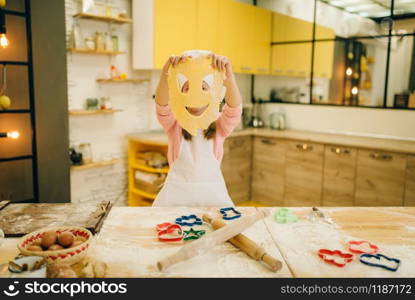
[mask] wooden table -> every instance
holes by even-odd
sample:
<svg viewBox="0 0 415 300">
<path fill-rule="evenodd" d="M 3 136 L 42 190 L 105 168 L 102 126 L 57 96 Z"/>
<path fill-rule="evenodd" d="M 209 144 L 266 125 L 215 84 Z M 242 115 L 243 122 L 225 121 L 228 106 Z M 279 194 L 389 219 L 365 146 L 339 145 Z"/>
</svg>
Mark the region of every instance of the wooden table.
<svg viewBox="0 0 415 300">
<path fill-rule="evenodd" d="M 276 273 L 271 272 L 263 265 L 251 259 L 228 243 L 215 247 L 206 253 L 171 267 L 163 273 L 158 272 L 155 267 L 156 261 L 176 251 L 181 247 L 181 243 L 170 244 L 157 241 L 154 226 L 159 223 L 169 221 L 173 222 L 176 217 L 193 213 L 201 216 L 205 211 L 219 216 L 217 208 L 155 208 L 133 207 L 114 207 L 105 221 L 100 233 L 95 238 L 91 245 L 89 255 L 104 261 L 108 264 L 108 277 L 415 277 L 415 208 L 322 208 L 323 213 L 332 219 L 334 224 L 307 219 L 311 208 L 291 208 L 301 218 L 298 222 L 290 224 L 278 224 L 271 218 L 258 222 L 244 233 L 265 248 L 270 254 L 283 261 L 283 269 Z M 383 254 L 401 259 L 402 263 L 397 273 L 363 265 L 356 259 L 344 268 L 338 268 L 327 264 L 320 260 L 316 254 L 319 248 L 337 249 L 347 251 L 346 242 L 354 239 L 367 240 L 379 246 Z M 7 239 L 0 248 L 0 264 L 17 254 L 16 245 L 19 239 Z M 279 208 L 264 208 L 242 207 L 238 209 L 245 215 L 257 209 L 264 209 L 274 211 Z M 210 231 L 208 224 L 199 227 Z"/>
</svg>

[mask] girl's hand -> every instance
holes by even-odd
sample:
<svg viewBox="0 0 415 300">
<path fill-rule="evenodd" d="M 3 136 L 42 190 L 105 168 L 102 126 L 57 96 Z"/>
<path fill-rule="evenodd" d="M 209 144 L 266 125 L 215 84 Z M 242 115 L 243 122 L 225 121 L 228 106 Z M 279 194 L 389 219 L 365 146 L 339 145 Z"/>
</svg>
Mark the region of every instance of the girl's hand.
<svg viewBox="0 0 415 300">
<path fill-rule="evenodd" d="M 225 81 L 233 77 L 233 72 L 231 63 L 228 57 L 220 55 L 217 55 L 213 53 L 211 54 L 212 60 L 212 66 L 219 71 L 224 72 L 226 77 Z"/>
</svg>

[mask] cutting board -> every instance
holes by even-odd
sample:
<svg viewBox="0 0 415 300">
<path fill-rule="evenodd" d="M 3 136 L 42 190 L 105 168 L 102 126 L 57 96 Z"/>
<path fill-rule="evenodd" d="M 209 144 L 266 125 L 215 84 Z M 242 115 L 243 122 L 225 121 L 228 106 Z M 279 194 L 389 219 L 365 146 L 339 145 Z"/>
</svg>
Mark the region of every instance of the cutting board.
<svg viewBox="0 0 415 300">
<path fill-rule="evenodd" d="M 82 203 L 78 204 L 72 203 L 33 203 L 15 204 L 11 203 L 4 207 L 0 211 L 0 227 L 4 232 L 6 237 L 18 237 L 45 227 L 70 226 L 78 226 L 86 228 L 94 234 L 99 231 L 105 218 L 108 214 L 113 204 L 108 201 L 104 201 L 98 204 L 88 204 Z"/>
</svg>

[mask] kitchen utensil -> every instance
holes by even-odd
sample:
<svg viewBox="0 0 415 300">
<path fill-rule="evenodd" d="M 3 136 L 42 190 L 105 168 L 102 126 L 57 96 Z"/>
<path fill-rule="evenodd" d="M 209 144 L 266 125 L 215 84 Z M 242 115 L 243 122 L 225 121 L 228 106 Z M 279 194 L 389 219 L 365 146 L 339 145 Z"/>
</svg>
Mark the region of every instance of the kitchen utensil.
<svg viewBox="0 0 415 300">
<path fill-rule="evenodd" d="M 259 104 L 258 102 L 254 102 L 253 107 L 253 112 L 249 126 L 256 128 L 260 128 L 264 127 L 264 123 L 259 114 Z"/>
<path fill-rule="evenodd" d="M 347 264 L 351 262 L 353 259 L 353 255 L 349 253 L 345 253 L 339 250 L 319 249 L 318 254 L 319 257 L 324 261 L 329 264 L 331 264 L 338 267 L 343 267 Z"/>
<path fill-rule="evenodd" d="M 396 258 L 392 258 L 382 254 L 370 254 L 366 253 L 361 255 L 359 259 L 361 263 L 365 264 L 369 266 L 382 268 L 386 270 L 395 272 L 397 271 L 399 267 L 401 262 L 400 260 Z"/>
<path fill-rule="evenodd" d="M 333 224 L 333 222 L 331 218 L 327 217 L 317 208 L 316 207 L 312 207 L 312 210 L 309 215 L 309 219 L 312 221 L 314 221 L 319 220 L 325 222 L 329 224 Z"/>
<path fill-rule="evenodd" d="M 349 241 L 348 244 L 348 251 L 349 251 L 356 254 L 364 254 L 362 253 L 372 254 L 377 253 L 379 250 L 378 246 L 374 245 L 367 241 Z M 366 245 L 371 250 L 369 251 L 362 250 L 361 247 Z"/>
<path fill-rule="evenodd" d="M 184 216 L 177 218 L 176 217 L 175 223 L 181 226 L 187 226 L 202 225 L 202 220 L 197 216 L 193 214 L 192 215 Z"/>
<path fill-rule="evenodd" d="M 194 230 L 192 227 L 190 230 L 186 231 L 184 231 L 184 235 L 183 240 L 186 241 L 190 240 L 194 240 L 198 239 L 203 236 L 206 232 L 205 230 Z"/>
<path fill-rule="evenodd" d="M 213 232 L 208 234 L 197 240 L 184 246 L 179 251 L 156 263 L 159 271 L 162 271 L 173 265 L 201 254 L 230 239 L 254 224 L 259 220 L 269 215 L 269 211 L 256 211 L 254 214 L 245 216 Z"/>
<path fill-rule="evenodd" d="M 222 208 L 221 207 L 220 212 L 222 215 L 224 220 L 231 220 L 236 219 L 240 217 L 241 217 L 241 213 L 234 208 L 232 207 L 228 207 L 226 208 Z M 232 215 L 228 215 L 228 212 L 232 212 L 234 214 Z"/>
<path fill-rule="evenodd" d="M 18 246 L 19 251 L 24 255 L 31 256 L 41 256 L 45 258 L 50 263 L 64 262 L 65 263 L 71 264 L 75 263 L 84 258 L 86 254 L 92 237 L 92 233 L 88 230 L 82 227 L 64 226 L 66 227 L 45 228 L 35 231 L 24 236 L 19 243 Z M 26 249 L 36 241 L 41 239 L 46 232 L 52 230 L 59 234 L 67 231 L 72 233 L 75 237 L 83 240 L 83 243 L 76 246 L 59 250 L 37 251 L 33 251 Z"/>
<path fill-rule="evenodd" d="M 284 224 L 297 222 L 298 221 L 298 217 L 295 215 L 293 211 L 287 208 L 281 208 L 275 212 L 274 216 L 274 220 L 278 223 Z"/>
<path fill-rule="evenodd" d="M 230 243 L 242 251 L 255 260 L 264 262 L 272 271 L 276 272 L 282 268 L 282 263 L 278 260 L 270 255 L 261 247 L 243 234 L 239 234 L 228 240 Z M 213 229 L 216 230 L 230 225 L 226 225 L 226 223 L 219 219 L 212 219 L 208 214 L 203 215 L 203 220 L 208 223 L 210 223 Z"/>
<path fill-rule="evenodd" d="M 72 165 L 81 165 L 82 163 L 82 153 L 77 152 L 74 148 L 70 148 L 69 151 L 70 159 L 72 163 Z"/>
<path fill-rule="evenodd" d="M 183 232 L 181 226 L 177 224 L 167 223 L 161 223 L 163 224 L 159 224 L 155 227 L 158 232 L 158 237 L 159 241 L 166 242 L 172 242 L 181 241 L 183 238 Z"/>
</svg>

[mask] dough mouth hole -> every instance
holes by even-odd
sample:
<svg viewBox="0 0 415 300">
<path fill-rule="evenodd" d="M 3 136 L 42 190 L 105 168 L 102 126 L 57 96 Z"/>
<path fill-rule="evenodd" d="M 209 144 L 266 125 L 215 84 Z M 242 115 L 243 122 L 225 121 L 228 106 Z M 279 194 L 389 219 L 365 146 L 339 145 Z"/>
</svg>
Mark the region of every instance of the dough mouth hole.
<svg viewBox="0 0 415 300">
<path fill-rule="evenodd" d="M 201 107 L 194 107 L 186 106 L 186 110 L 192 115 L 195 116 L 199 116 L 203 114 L 206 110 L 208 108 L 209 104 L 208 105 Z"/>
</svg>

